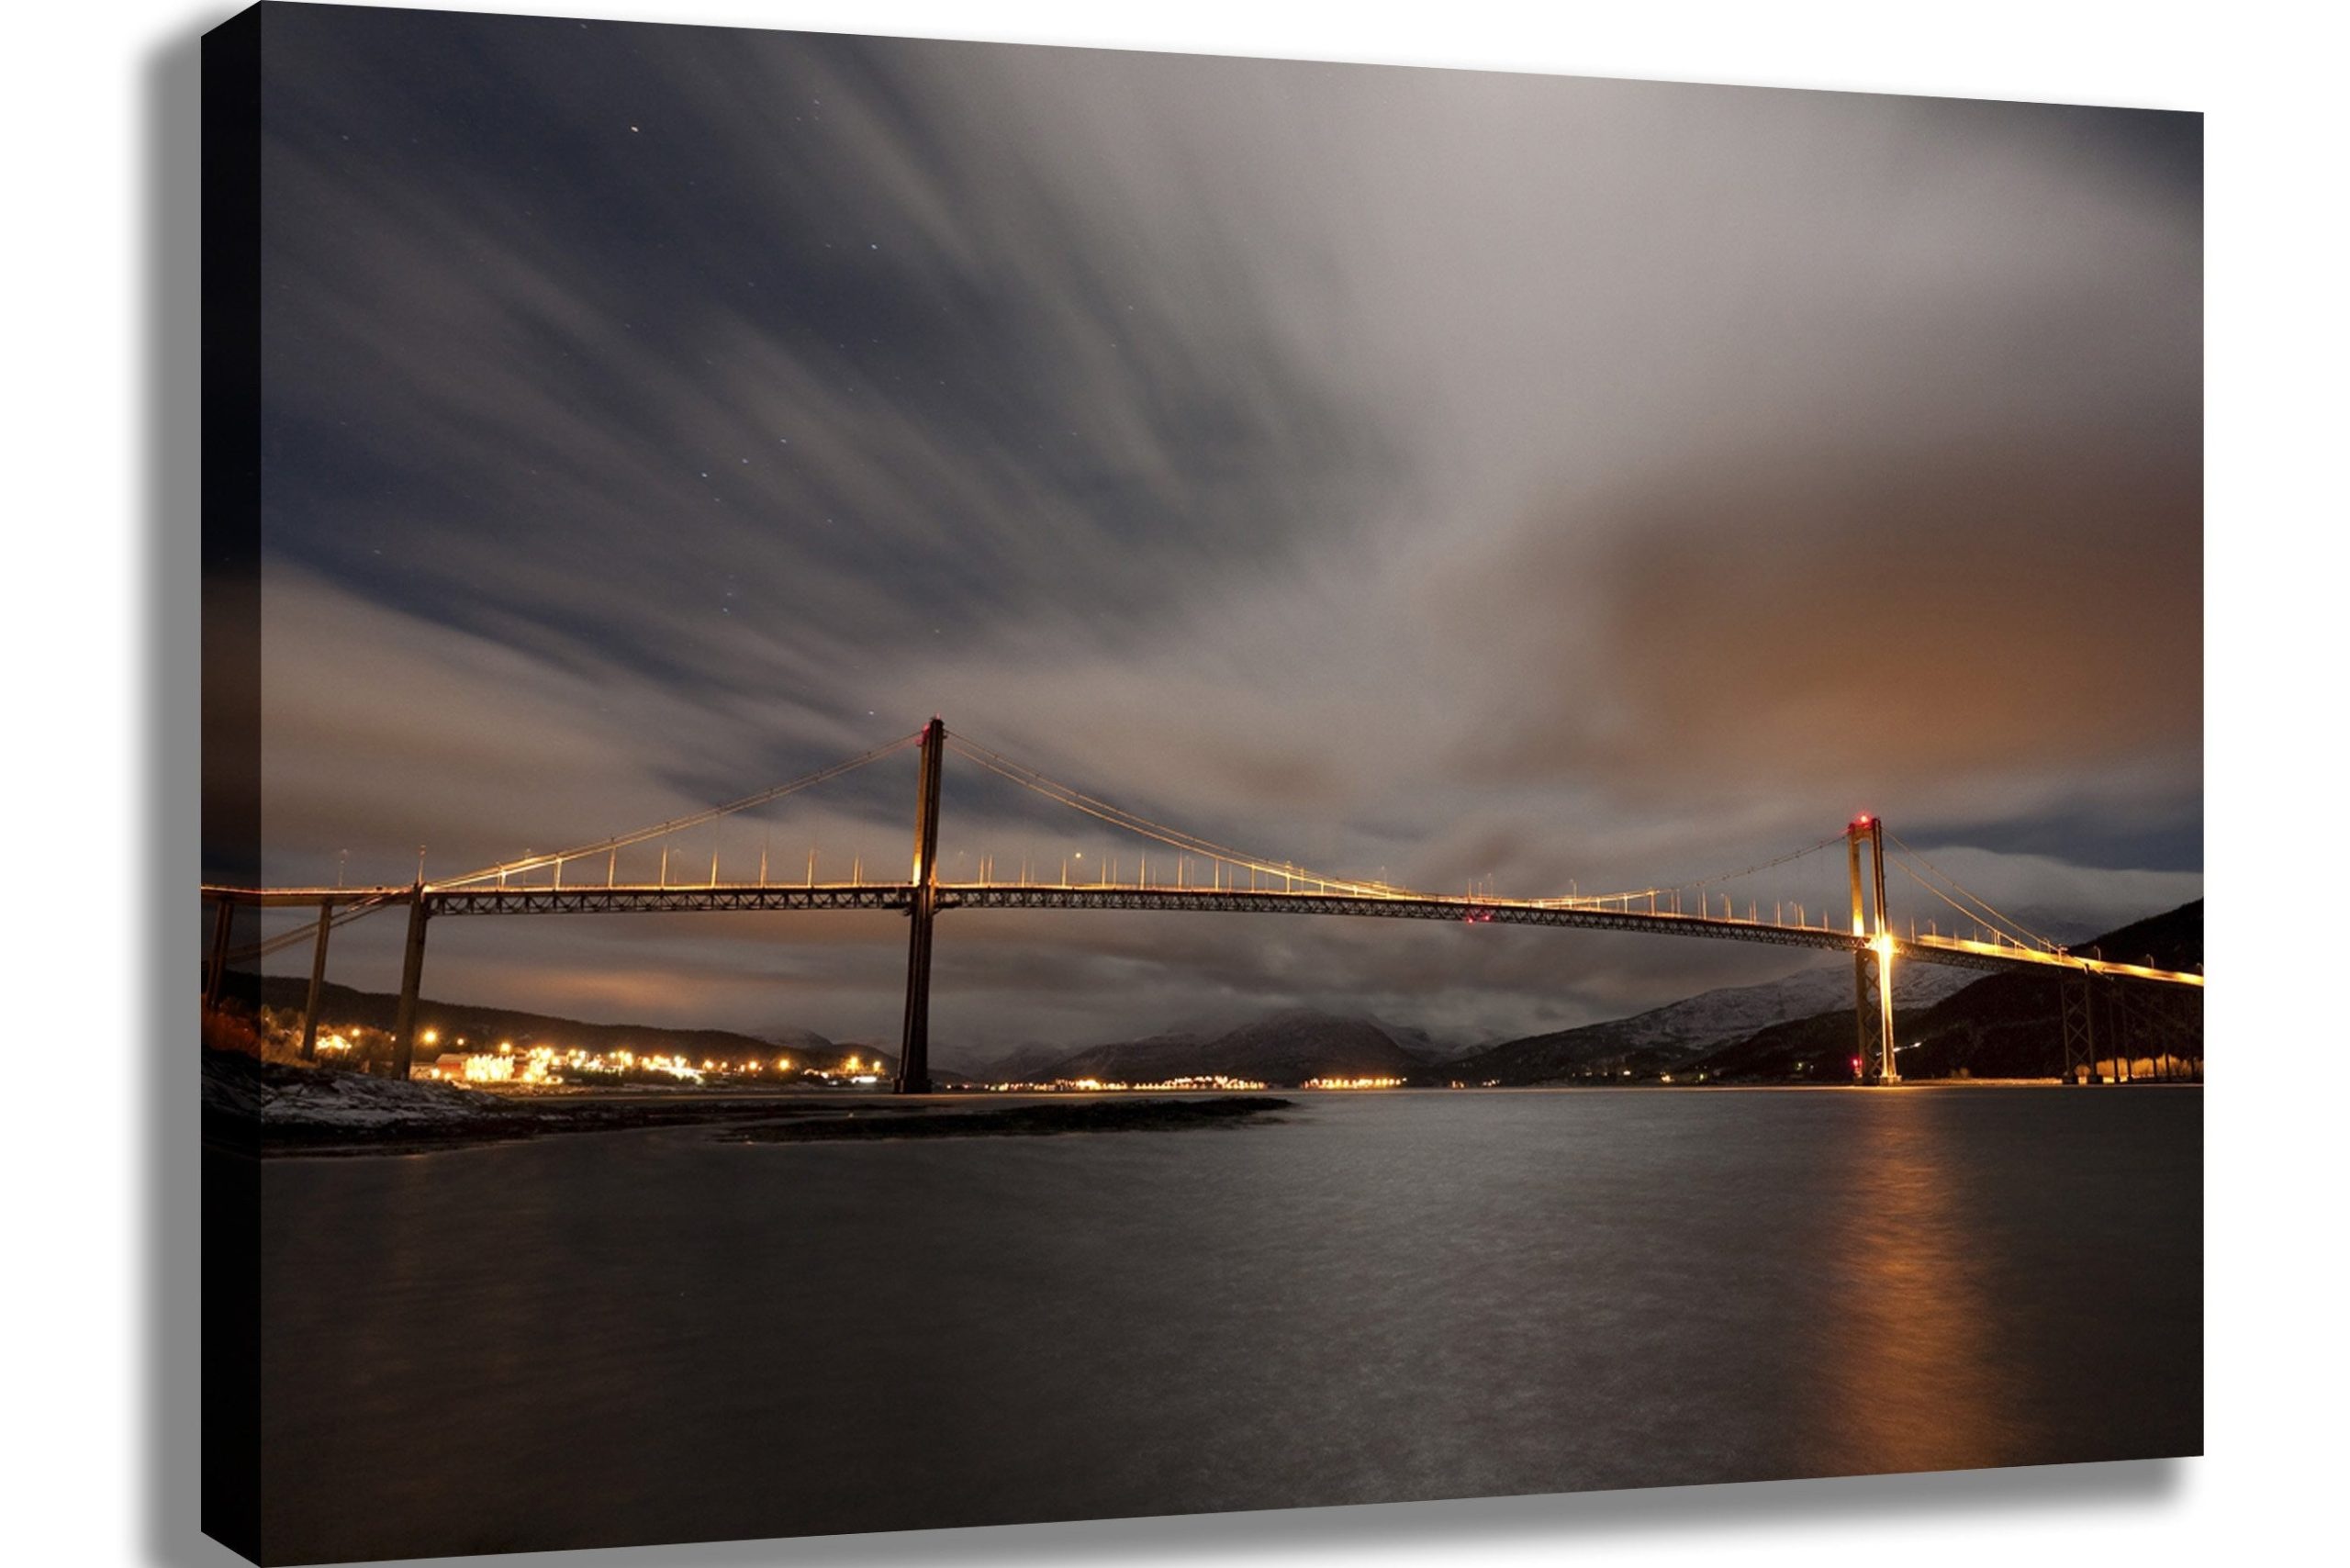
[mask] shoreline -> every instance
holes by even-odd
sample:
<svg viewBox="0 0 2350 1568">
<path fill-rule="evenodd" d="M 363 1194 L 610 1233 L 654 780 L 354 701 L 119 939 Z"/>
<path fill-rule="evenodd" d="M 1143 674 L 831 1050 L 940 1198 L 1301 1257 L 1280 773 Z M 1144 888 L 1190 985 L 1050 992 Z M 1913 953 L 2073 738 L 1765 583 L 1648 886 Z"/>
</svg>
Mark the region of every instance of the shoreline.
<svg viewBox="0 0 2350 1568">
<path fill-rule="evenodd" d="M 2199 1080 L 2070 1085 L 2058 1079 L 1924 1079 L 1886 1085 L 1806 1082 L 1576 1083 L 1183 1092 L 1125 1090 L 992 1092 L 946 1091 L 912 1098 L 882 1092 L 627 1090 L 515 1094 L 425 1082 L 408 1083 L 207 1052 L 204 1079 L 204 1142 L 216 1151 L 262 1158 L 332 1158 L 425 1153 L 556 1136 L 699 1126 L 733 1143 L 904 1141 L 946 1137 L 1009 1137 L 1246 1125 L 1296 1107 L 1305 1096 L 1738 1092 L 1810 1093 L 1879 1091 L 2009 1091 L 2076 1088 L 2202 1089 Z"/>
<path fill-rule="evenodd" d="M 832 1092 L 621 1091 L 511 1095 L 428 1082 L 407 1082 L 264 1062 L 234 1054 L 207 1053 L 203 1072 L 203 1143 L 212 1151 L 263 1159 L 414 1154 L 558 1136 L 703 1126 L 738 1142 L 792 1142 L 943 1137 L 1015 1136 L 1229 1126 L 1293 1106 L 1294 1102 L 1262 1092 L 1190 1095 L 1118 1092 L 1069 1095 L 948 1092 L 918 1097 Z"/>
<path fill-rule="evenodd" d="M 1133 1130 L 1168 1130 L 1213 1126 L 1238 1126 L 1250 1119 L 1294 1108 L 1294 1101 L 1253 1093 L 1201 1099 L 1172 1099 L 1122 1096 L 1114 1099 L 1054 1100 L 970 1109 L 917 1106 L 905 1108 L 921 1114 L 897 1117 L 858 1115 L 792 1118 L 762 1123 L 726 1135 L 720 1140 L 736 1144 L 1060 1135 Z"/>
</svg>

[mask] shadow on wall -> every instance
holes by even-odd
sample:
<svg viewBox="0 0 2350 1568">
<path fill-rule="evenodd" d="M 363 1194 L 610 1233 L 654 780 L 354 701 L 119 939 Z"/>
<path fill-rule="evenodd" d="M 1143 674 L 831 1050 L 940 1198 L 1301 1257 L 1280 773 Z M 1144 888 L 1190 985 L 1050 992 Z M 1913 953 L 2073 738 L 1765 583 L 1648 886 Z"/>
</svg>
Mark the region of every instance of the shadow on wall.
<svg viewBox="0 0 2350 1568">
<path fill-rule="evenodd" d="M 198 1536 L 200 1208 L 196 1175 L 200 1000 L 189 898 L 199 870 L 198 774 L 200 745 L 198 666 L 200 263 L 199 37 L 209 17 L 157 39 L 139 62 L 142 106 L 140 315 L 144 330 L 143 540 L 138 624 L 145 640 L 134 655 L 143 691 L 139 717 L 140 862 L 161 869 L 161 896 L 140 900 L 139 1037 L 148 1056 L 135 1080 L 144 1087 L 140 1147 L 141 1342 L 131 1349 L 143 1371 L 142 1529 L 150 1559 L 167 1563 L 237 1562 L 230 1552 Z"/>
</svg>

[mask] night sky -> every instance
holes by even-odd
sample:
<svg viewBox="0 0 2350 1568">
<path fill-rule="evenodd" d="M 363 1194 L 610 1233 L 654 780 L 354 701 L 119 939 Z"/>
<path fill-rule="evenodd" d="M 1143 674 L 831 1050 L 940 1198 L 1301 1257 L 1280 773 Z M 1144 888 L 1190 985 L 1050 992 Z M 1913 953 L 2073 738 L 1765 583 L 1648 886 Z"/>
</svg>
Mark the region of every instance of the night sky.
<svg viewBox="0 0 2350 1568">
<path fill-rule="evenodd" d="M 929 718 L 1162 822 L 1337 874 L 1528 897 L 1695 879 L 1812 842 L 1867 809 L 1993 903 L 2075 937 L 2201 894 L 2201 121 L 2193 115 L 293 6 L 264 28 L 264 825 L 270 881 L 397 882 L 559 847 L 741 795 L 911 732 Z M 1478 1038 L 1571 1025 L 1797 968 L 1784 949 L 1388 921 L 966 913 L 940 922 L 934 1049 L 1111 1039 L 1311 1004 Z M 427 995 L 607 1018 L 894 1039 L 904 958 L 899 916 L 682 916 L 434 923 Z M 723 876 L 778 875 L 905 875 L 915 770 L 903 756 L 723 830 Z M 1145 849 L 948 761 L 942 871 Z M 399 933 L 392 916 L 339 933 L 331 979 L 390 990 Z M 1819 860 L 1737 895 L 1824 902 L 1843 868 Z M 708 877 L 707 829 L 673 863 Z M 1896 879 L 1896 917 L 1937 913 Z"/>
</svg>

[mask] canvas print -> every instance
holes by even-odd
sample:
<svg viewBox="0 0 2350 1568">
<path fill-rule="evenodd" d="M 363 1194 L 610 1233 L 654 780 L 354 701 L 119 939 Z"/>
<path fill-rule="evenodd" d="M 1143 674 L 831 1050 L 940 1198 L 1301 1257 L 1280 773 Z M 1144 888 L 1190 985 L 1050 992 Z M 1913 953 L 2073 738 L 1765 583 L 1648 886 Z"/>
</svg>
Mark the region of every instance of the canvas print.
<svg viewBox="0 0 2350 1568">
<path fill-rule="evenodd" d="M 2196 1455 L 2202 1445 L 2201 126 L 2181 112 L 264 3 L 205 41 L 204 862 L 188 949 L 202 989 L 205 1530 L 265 1563 L 372 1560 Z"/>
</svg>

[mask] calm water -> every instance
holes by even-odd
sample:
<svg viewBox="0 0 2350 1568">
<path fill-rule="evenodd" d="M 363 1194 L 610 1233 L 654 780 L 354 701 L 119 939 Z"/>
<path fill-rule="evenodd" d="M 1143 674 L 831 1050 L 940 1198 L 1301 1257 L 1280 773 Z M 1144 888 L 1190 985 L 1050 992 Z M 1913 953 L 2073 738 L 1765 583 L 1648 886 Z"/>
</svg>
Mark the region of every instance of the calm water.
<svg viewBox="0 0 2350 1568">
<path fill-rule="evenodd" d="M 281 1562 L 551 1548 L 2181 1454 L 2201 1448 L 2201 1092 L 2194 1089 L 1306 1094 L 1283 1124 L 1217 1130 L 851 1145 L 726 1145 L 693 1129 L 601 1135 L 407 1158 L 271 1161 L 263 1171 L 265 1538 Z"/>
</svg>

